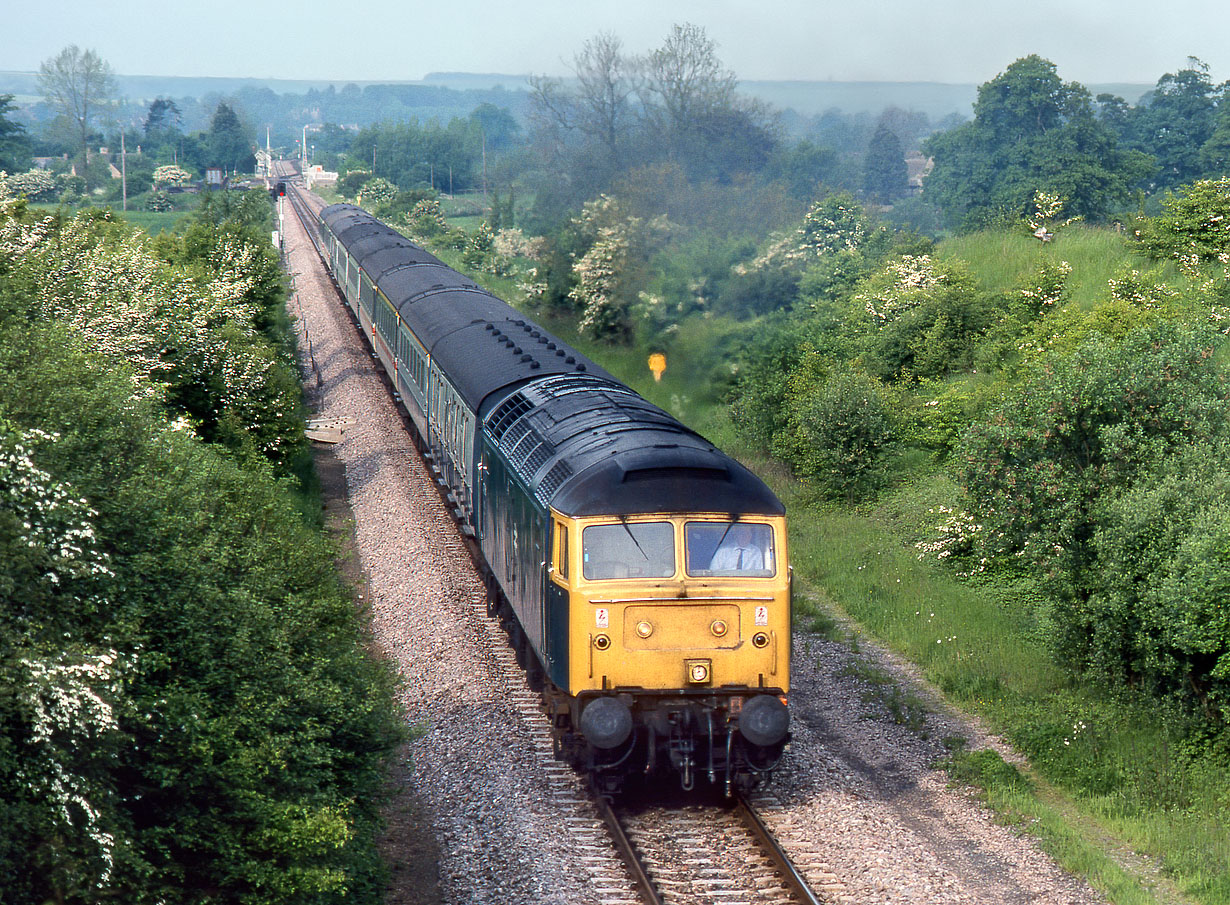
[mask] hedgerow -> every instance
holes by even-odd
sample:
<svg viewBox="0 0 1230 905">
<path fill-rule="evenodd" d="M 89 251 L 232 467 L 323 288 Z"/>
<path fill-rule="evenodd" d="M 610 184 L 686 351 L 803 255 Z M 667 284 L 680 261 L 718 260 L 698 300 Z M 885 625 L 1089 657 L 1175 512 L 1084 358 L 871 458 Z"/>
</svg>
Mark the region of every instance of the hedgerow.
<svg viewBox="0 0 1230 905">
<path fill-rule="evenodd" d="M 0 901 L 321 903 L 379 901 L 384 874 L 373 845 L 385 759 L 400 737 L 388 669 L 367 657 L 354 602 L 334 571 L 335 551 L 299 512 L 291 486 L 278 476 L 278 446 L 262 442 L 257 418 L 238 427 L 258 451 L 239 457 L 229 445 L 203 442 L 188 409 L 175 404 L 178 359 L 165 354 L 171 339 L 203 338 L 196 354 L 262 366 L 218 369 L 226 398 L 200 397 L 201 403 L 240 417 L 278 355 L 251 325 L 250 312 L 234 280 L 195 281 L 145 253 L 141 240 L 106 222 L 36 223 L 23 217 L 0 225 L 0 609 Z M 197 333 L 175 315 L 186 297 L 205 324 Z M 45 246 L 60 240 L 74 253 L 60 261 Z M 238 347 L 212 345 L 229 332 L 244 339 Z"/>
</svg>

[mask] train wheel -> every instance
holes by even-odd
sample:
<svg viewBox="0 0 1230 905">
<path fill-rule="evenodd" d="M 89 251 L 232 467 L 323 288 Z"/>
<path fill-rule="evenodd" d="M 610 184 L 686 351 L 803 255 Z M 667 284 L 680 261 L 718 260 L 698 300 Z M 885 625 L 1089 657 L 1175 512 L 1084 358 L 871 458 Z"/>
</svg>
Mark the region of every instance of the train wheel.
<svg viewBox="0 0 1230 905">
<path fill-rule="evenodd" d="M 516 661 L 519 667 L 523 670 L 528 670 L 528 665 L 530 657 L 528 649 L 528 644 L 523 631 L 515 622 L 510 625 L 510 641 L 515 653 Z"/>
<path fill-rule="evenodd" d="M 545 672 L 537 656 L 527 648 L 526 655 L 527 663 L 525 667 L 527 683 L 532 691 L 537 692 L 541 692 L 545 685 Z"/>
</svg>

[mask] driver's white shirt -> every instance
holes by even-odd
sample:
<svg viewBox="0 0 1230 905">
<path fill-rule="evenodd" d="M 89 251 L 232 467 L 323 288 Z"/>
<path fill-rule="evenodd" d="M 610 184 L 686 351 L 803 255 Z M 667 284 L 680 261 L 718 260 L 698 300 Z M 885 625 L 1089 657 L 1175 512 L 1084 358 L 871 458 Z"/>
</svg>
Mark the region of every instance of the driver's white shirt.
<svg viewBox="0 0 1230 905">
<path fill-rule="evenodd" d="M 753 546 L 739 546 L 734 544 L 724 545 L 715 552 L 710 564 L 710 571 L 725 571 L 762 570 L 764 566 L 763 553 L 759 547 Z"/>
</svg>

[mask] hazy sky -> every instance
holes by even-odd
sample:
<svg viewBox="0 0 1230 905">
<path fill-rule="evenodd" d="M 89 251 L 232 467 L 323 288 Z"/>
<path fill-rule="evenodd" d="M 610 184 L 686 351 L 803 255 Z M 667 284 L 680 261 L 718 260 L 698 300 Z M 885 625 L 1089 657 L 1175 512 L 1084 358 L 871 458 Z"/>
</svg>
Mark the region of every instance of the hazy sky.
<svg viewBox="0 0 1230 905">
<path fill-rule="evenodd" d="M 659 45 L 674 23 L 698 23 L 718 43 L 720 59 L 742 79 L 985 82 L 1021 56 L 1036 52 L 1057 64 L 1061 78 L 1088 83 L 1155 82 L 1160 75 L 1182 68 L 1190 55 L 1209 63 L 1214 82 L 1230 79 L 1230 4 L 1224 0 L 931 0 L 628 0 L 362 0 L 259 3 L 230 0 L 126 0 L 122 3 L 70 0 L 48 4 L 13 0 L 0 29 L 0 70 L 31 70 L 71 42 L 97 51 L 120 74 L 355 80 L 418 80 L 432 70 L 562 75 L 585 40 L 602 30 L 614 32 L 634 54 Z"/>
</svg>

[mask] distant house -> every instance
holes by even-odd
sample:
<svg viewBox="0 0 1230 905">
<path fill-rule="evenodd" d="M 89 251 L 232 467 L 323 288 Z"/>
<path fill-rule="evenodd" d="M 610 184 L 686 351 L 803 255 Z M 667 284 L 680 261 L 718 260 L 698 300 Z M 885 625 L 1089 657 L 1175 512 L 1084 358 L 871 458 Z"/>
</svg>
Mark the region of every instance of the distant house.
<svg viewBox="0 0 1230 905">
<path fill-rule="evenodd" d="M 918 151 L 910 151 L 906 156 L 908 186 L 911 194 L 916 195 L 921 192 L 923 181 L 933 168 L 934 162 L 933 158 L 925 157 Z"/>
<path fill-rule="evenodd" d="M 225 188 L 227 184 L 227 176 L 224 168 L 218 167 L 206 167 L 204 184 L 208 188 Z"/>
</svg>

